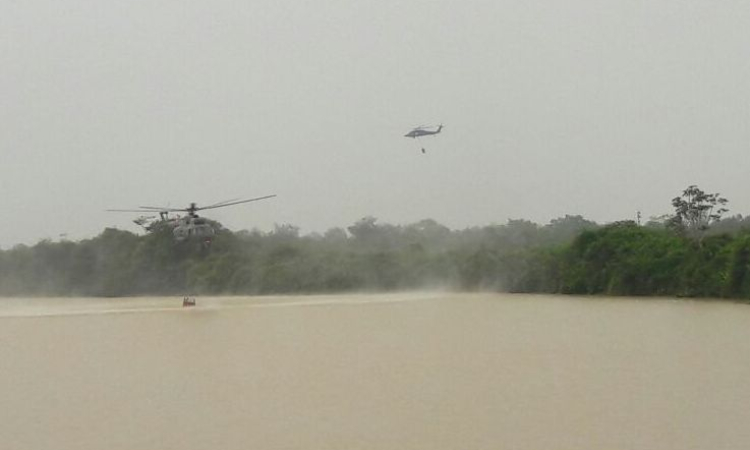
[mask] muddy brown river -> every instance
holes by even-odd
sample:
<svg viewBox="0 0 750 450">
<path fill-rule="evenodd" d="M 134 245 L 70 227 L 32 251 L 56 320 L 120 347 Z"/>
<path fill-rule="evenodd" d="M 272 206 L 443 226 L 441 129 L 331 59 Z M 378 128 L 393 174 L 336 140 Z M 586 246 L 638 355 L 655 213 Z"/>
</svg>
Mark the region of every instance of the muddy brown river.
<svg viewBox="0 0 750 450">
<path fill-rule="evenodd" d="M 199 297 L 196 308 L 181 308 L 181 298 L 91 299 L 0 299 L 0 449 L 99 450 L 381 449 L 646 450 L 750 449 L 750 306 L 719 302 L 480 294 L 410 293 L 400 294 L 284 297 Z"/>
</svg>

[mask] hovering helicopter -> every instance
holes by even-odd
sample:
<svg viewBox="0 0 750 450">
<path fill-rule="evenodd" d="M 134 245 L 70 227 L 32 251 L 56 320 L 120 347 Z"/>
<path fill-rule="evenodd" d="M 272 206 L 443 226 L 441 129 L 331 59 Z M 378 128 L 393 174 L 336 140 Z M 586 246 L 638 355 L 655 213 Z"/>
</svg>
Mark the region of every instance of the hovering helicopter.
<svg viewBox="0 0 750 450">
<path fill-rule="evenodd" d="M 159 213 L 159 219 L 154 216 L 141 216 L 132 221 L 148 231 L 154 231 L 162 226 L 170 227 L 174 236 L 177 241 L 183 241 L 193 238 L 201 238 L 207 245 L 216 233 L 216 229 L 209 220 L 197 215 L 197 211 L 237 205 L 276 197 L 276 194 L 266 196 L 242 200 L 233 199 L 201 207 L 192 202 L 187 208 L 180 208 L 145 206 L 141 206 L 137 209 L 111 209 L 107 211 L 116 212 L 136 212 Z M 177 215 L 169 218 L 169 213 L 186 212 L 187 216 L 181 217 Z"/>
<path fill-rule="evenodd" d="M 433 135 L 440 133 L 443 127 L 442 124 L 438 126 L 437 130 L 433 131 L 428 130 L 426 126 L 420 126 L 413 129 L 408 133 L 404 137 L 416 138 L 424 136 Z"/>
<path fill-rule="evenodd" d="M 437 127 L 437 129 L 433 131 L 428 129 L 434 127 L 420 126 L 415 128 L 406 134 L 405 133 L 404 137 L 414 138 L 413 139 L 425 136 L 435 135 L 441 132 L 443 126 L 442 124 Z M 424 147 L 422 147 L 421 150 L 423 154 L 427 152 Z"/>
</svg>

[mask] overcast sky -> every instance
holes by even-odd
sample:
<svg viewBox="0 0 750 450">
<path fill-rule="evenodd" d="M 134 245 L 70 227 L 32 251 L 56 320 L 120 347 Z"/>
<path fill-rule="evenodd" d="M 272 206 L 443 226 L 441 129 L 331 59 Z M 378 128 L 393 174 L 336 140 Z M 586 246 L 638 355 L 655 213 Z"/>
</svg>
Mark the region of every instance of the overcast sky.
<svg viewBox="0 0 750 450">
<path fill-rule="evenodd" d="M 750 2 L 678 0 L 359 1 L 327 0 L 281 2 L 276 0 L 202 1 L 0 0 L 0 247 L 66 235 L 73 240 L 93 236 L 110 226 L 136 231 L 132 215 L 104 212 L 108 208 L 130 208 L 146 204 L 185 206 L 192 201 L 203 205 L 233 198 L 278 194 L 276 199 L 207 212 L 231 229 L 271 229 L 274 223 L 293 223 L 308 232 L 349 225 L 367 214 L 398 225 L 430 217 L 453 228 L 506 222 L 511 217 L 543 223 L 566 214 L 579 214 L 599 222 L 634 218 L 638 209 L 646 217 L 670 212 L 670 200 L 690 183 L 728 197 L 731 213 L 750 214 Z M 420 154 L 420 144 L 402 136 L 415 125 L 445 123 L 441 135 L 420 140 L 428 154 Z"/>
</svg>

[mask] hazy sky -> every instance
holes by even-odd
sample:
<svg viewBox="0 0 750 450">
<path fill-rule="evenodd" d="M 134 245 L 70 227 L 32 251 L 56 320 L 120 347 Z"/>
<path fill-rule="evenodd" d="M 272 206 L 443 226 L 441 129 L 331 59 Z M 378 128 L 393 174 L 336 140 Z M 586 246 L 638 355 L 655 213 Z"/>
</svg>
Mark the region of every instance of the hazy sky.
<svg viewBox="0 0 750 450">
<path fill-rule="evenodd" d="M 145 204 L 208 204 L 232 198 L 279 194 L 274 200 L 217 210 L 207 215 L 233 229 L 271 229 L 274 223 L 293 223 L 307 232 L 348 225 L 368 214 L 390 223 L 408 223 L 430 217 L 453 228 L 504 222 L 510 218 L 524 218 L 543 223 L 565 214 L 579 214 L 600 222 L 634 218 L 637 209 L 646 217 L 670 212 L 670 199 L 691 183 L 728 197 L 731 213 L 750 213 L 750 2 L 742 1 L 651 0 L 379 1 L 202 1 L 0 0 L 0 244 L 3 248 L 66 234 L 73 239 L 93 236 L 109 225 L 136 231 L 131 215 L 104 212 L 108 208 L 129 208 Z M 443 134 L 421 140 L 429 152 L 422 156 L 417 143 L 402 136 L 414 125 L 445 123 Z"/>
</svg>

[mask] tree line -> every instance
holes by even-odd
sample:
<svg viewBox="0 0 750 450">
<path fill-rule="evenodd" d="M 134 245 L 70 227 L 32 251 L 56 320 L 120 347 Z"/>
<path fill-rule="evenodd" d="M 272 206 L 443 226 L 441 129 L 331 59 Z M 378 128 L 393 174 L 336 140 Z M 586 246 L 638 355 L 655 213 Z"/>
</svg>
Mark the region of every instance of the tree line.
<svg viewBox="0 0 750 450">
<path fill-rule="evenodd" d="M 316 293 L 434 288 L 578 294 L 651 295 L 750 298 L 750 220 L 739 216 L 724 218 L 726 201 L 717 194 L 707 194 L 692 185 L 672 201 L 676 213 L 641 224 L 629 220 L 601 226 L 578 215 L 561 217 L 542 226 L 526 220 L 510 220 L 504 224 L 453 230 L 429 219 L 406 225 L 386 224 L 368 216 L 345 228 L 334 228 L 322 233 L 301 234 L 299 228 L 284 223 L 267 232 L 257 230 L 233 232 L 219 227 L 210 247 L 192 242 L 177 242 L 165 226 L 145 235 L 109 228 L 93 238 L 75 242 L 42 241 L 32 246 L 21 245 L 0 252 L 0 296 L 52 295 L 59 296 L 97 296 Z"/>
<path fill-rule="evenodd" d="M 198 242 L 176 242 L 169 227 L 162 227 L 144 236 L 108 227 L 97 237 L 76 242 L 54 242 L 46 240 L 31 246 L 20 245 L 0 252 L 0 295 L 128 296 L 133 295 L 236 294 L 308 293 L 370 290 L 374 291 L 442 287 L 456 289 L 503 289 L 502 280 L 493 272 L 496 268 L 487 258 L 569 243 L 584 229 L 593 229 L 598 225 L 579 216 L 566 216 L 541 227 L 527 220 L 510 220 L 507 224 L 452 230 L 430 219 L 403 226 L 382 223 L 373 217 L 366 217 L 345 228 L 332 228 L 325 232 L 302 235 L 297 227 L 288 224 L 278 225 L 268 232 L 256 230 L 234 232 L 220 228 L 208 248 Z"/>
</svg>

